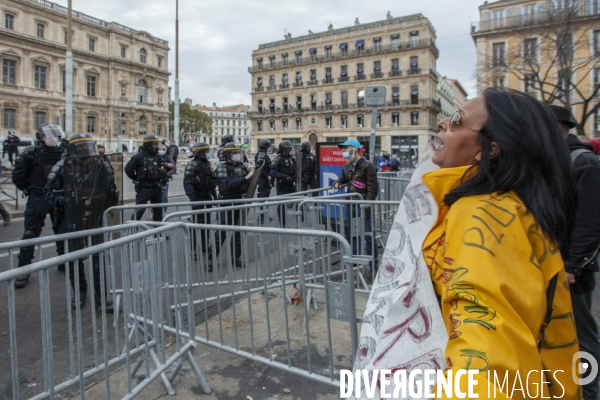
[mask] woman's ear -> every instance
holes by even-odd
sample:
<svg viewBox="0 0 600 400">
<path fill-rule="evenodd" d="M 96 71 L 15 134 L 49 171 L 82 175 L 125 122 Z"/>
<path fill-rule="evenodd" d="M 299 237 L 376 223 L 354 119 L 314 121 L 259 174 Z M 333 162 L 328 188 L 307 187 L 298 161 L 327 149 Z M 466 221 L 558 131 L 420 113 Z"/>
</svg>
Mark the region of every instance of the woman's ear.
<svg viewBox="0 0 600 400">
<path fill-rule="evenodd" d="M 490 145 L 490 158 L 494 158 L 499 155 L 500 151 L 500 150 L 496 142 L 491 142 Z"/>
</svg>

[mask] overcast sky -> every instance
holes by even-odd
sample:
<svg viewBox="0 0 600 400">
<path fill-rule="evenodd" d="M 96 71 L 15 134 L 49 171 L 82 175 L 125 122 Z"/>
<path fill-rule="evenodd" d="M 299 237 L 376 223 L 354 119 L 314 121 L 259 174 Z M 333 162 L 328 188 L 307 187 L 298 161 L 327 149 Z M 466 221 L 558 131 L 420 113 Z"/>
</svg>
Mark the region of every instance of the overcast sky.
<svg viewBox="0 0 600 400">
<path fill-rule="evenodd" d="M 221 0 L 215 1 L 179 0 L 180 35 L 180 99 L 190 97 L 195 104 L 211 105 L 214 101 L 219 106 L 243 103 L 250 104 L 251 76 L 246 69 L 252 64 L 251 53 L 261 44 L 284 39 L 284 31 L 290 32 L 295 37 L 308 34 L 308 29 L 315 33 L 325 31 L 330 22 L 335 29 L 354 25 L 357 16 L 362 24 L 385 19 L 388 10 L 393 17 L 421 13 L 430 20 L 437 34 L 437 46 L 440 51 L 437 67 L 441 74 L 460 81 L 471 97 L 475 95 L 475 47 L 470 35 L 470 23 L 478 20 L 478 7 L 484 0 L 421 0 L 413 1 L 315 0 L 278 1 L 274 0 Z M 109 22 L 117 22 L 136 30 L 144 30 L 157 37 L 168 41 L 171 48 L 169 56 L 170 86 L 174 87 L 175 59 L 175 0 L 72 0 L 73 9 Z M 67 0 L 53 0 L 59 4 L 67 6 Z"/>
</svg>

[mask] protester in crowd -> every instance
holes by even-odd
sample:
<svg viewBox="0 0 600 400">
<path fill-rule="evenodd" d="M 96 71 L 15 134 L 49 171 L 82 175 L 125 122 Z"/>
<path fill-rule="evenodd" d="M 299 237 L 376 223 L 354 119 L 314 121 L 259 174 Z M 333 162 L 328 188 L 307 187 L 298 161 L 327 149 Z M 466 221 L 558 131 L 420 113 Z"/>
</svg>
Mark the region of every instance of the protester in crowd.
<svg viewBox="0 0 600 400">
<path fill-rule="evenodd" d="M 127 153 L 128 151 L 128 147 L 124 144 L 122 144 L 122 151 L 123 153 Z"/>
<path fill-rule="evenodd" d="M 595 286 L 595 273 L 600 270 L 596 259 L 600 245 L 600 209 L 597 205 L 600 192 L 600 161 L 593 151 L 594 145 L 590 143 L 583 143 L 573 134 L 569 134 L 569 130 L 574 128 L 577 124 L 569 110 L 562 106 L 550 106 L 558 121 L 559 128 L 570 152 L 574 182 L 577 194 L 577 204 L 575 220 L 575 228 L 571 237 L 571 245 L 568 257 L 565 261 L 565 268 L 570 286 L 571 298 L 580 350 L 590 353 L 596 360 L 600 360 L 600 343 L 598 339 L 598 330 L 595 318 L 592 312 L 592 297 Z M 591 382 L 583 386 L 583 399 L 596 399 L 599 393 L 599 378 L 598 374 Z"/>
<path fill-rule="evenodd" d="M 12 166 L 14 166 L 13 157 L 14 155 L 15 159 L 18 156 L 19 152 L 18 146 L 20 142 L 20 139 L 16 134 L 14 130 L 9 130 L 9 135 L 7 139 L 7 146 L 8 158 L 11 165 Z"/>
<path fill-rule="evenodd" d="M 171 144 L 168 149 L 169 154 L 176 165 L 178 156 L 179 154 L 179 149 L 174 139 L 171 143 Z"/>
<path fill-rule="evenodd" d="M 172 176 L 176 173 L 175 163 L 171 156 L 167 152 L 167 146 L 162 144 L 158 154 L 163 158 L 168 168 L 164 184 L 162 188 L 162 203 L 168 203 L 168 199 L 169 181 L 173 180 Z M 167 207 L 165 207 L 164 210 L 165 214 L 167 211 Z"/>
<path fill-rule="evenodd" d="M 333 189 L 340 189 L 343 185 L 347 185 L 347 193 L 357 193 L 361 194 L 364 200 L 376 200 L 378 192 L 377 170 L 373 164 L 360 155 L 361 144 L 357 141 L 352 139 L 338 145 L 342 150 L 343 157 L 348 161 L 344 166 L 341 174 L 338 180 L 333 182 Z M 370 208 L 364 211 L 364 226 L 366 246 L 366 253 L 373 256 L 373 262 L 372 266 L 374 269 L 372 276 L 375 277 L 378 270 L 378 250 L 372 234 L 372 214 Z M 356 218 L 360 218 L 363 212 L 359 206 L 355 205 L 345 205 L 344 210 L 347 237 L 351 234 L 350 229 L 350 220 Z M 353 254 L 359 254 L 363 239 L 359 236 L 351 237 Z"/>
<path fill-rule="evenodd" d="M 11 214 L 6 210 L 5 206 L 1 203 L 0 204 L 0 214 L 2 217 L 4 222 L 4 226 L 9 226 L 11 223 Z M 0 171 L 4 171 L 4 170 L 8 171 L 10 170 L 10 166 L 5 166 L 3 165 L 1 159 L 0 161 Z"/>
<path fill-rule="evenodd" d="M 379 172 L 383 172 L 390 171 L 390 166 L 389 157 L 383 150 L 376 162 L 377 169 Z"/>
<path fill-rule="evenodd" d="M 448 332 L 448 339 L 444 359 L 453 376 L 460 368 L 470 368 L 465 355 L 470 354 L 484 361 L 485 368 L 474 377 L 479 383 L 473 388 L 480 398 L 488 398 L 488 385 L 500 391 L 493 380 L 488 381 L 487 371 L 499 371 L 512 382 L 534 370 L 547 371 L 527 383 L 537 385 L 549 397 L 579 398 L 579 386 L 572 380 L 572 358 L 579 349 L 572 314 L 572 309 L 563 258 L 568 252 L 576 205 L 569 156 L 552 111 L 540 102 L 520 92 L 496 88 L 484 91 L 483 95 L 469 101 L 451 116 L 440 121 L 432 159 L 441 169 L 425 174 L 422 179 L 437 203 L 438 210 L 437 221 L 423 242 L 423 252 Z M 466 379 L 460 386 L 466 390 Z"/>
<path fill-rule="evenodd" d="M 399 171 L 400 163 L 397 155 L 395 154 L 391 156 L 390 171 Z"/>
<path fill-rule="evenodd" d="M 600 140 L 596 139 L 591 139 L 586 142 L 591 145 L 592 145 L 594 154 L 596 155 L 600 155 Z"/>
</svg>

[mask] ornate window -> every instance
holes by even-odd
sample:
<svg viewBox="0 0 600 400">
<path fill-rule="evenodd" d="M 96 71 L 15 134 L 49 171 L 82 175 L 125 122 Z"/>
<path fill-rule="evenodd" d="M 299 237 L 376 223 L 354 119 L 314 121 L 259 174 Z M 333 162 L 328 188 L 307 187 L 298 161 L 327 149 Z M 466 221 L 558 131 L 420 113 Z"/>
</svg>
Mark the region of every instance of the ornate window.
<svg viewBox="0 0 600 400">
<path fill-rule="evenodd" d="M 143 47 L 140 51 L 140 62 L 142 63 L 146 63 L 147 53 L 145 49 Z"/>
</svg>

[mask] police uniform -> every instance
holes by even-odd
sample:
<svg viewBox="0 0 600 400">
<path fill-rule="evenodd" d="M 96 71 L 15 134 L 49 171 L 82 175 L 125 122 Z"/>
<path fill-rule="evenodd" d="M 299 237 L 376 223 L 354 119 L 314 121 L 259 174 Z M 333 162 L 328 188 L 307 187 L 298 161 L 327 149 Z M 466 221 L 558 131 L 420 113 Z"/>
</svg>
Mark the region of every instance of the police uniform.
<svg viewBox="0 0 600 400">
<path fill-rule="evenodd" d="M 278 151 L 278 154 L 274 157 L 271 163 L 270 174 L 272 179 L 276 179 L 276 189 L 277 195 L 287 194 L 296 192 L 296 160 L 294 156 L 281 154 L 283 153 Z M 278 208 L 278 213 L 279 219 L 283 227 L 286 225 L 285 206 L 279 205 Z"/>
<path fill-rule="evenodd" d="M 249 187 L 249 180 L 245 177 L 251 172 L 244 162 L 231 163 L 230 161 L 223 161 L 218 164 L 216 172 L 217 183 L 220 195 L 222 199 L 240 199 L 244 197 Z M 240 224 L 241 211 L 238 209 L 230 211 L 224 211 L 220 213 L 220 224 L 225 225 L 236 226 Z M 241 234 L 236 232 L 231 243 L 235 258 L 237 267 L 242 267 L 241 252 L 242 254 L 241 241 Z M 220 247 L 226 239 L 224 232 L 219 232 L 219 239 L 216 244 L 217 248 L 216 253 L 218 257 Z"/>
<path fill-rule="evenodd" d="M 136 182 L 136 204 L 147 204 L 148 200 L 152 204 L 160 204 L 162 201 L 162 187 L 166 184 L 168 167 L 162 156 L 157 153 L 153 154 L 147 149 L 142 148 L 140 152 L 133 156 L 127 164 L 125 168 L 125 172 L 128 177 Z M 153 221 L 161 221 L 163 216 L 163 211 L 162 207 L 153 208 Z M 135 216 L 136 220 L 141 220 L 146 208 L 137 209 Z"/>
<path fill-rule="evenodd" d="M 271 160 L 270 158 L 264 149 L 260 149 L 255 156 L 255 168 L 257 169 L 262 167 L 261 174 L 258 180 L 258 191 L 257 198 L 265 198 L 269 197 L 271 190 L 271 186 L 270 182 L 268 178 L 270 174 Z"/>
<path fill-rule="evenodd" d="M 119 194 L 115 182 L 115 171 L 106 156 L 98 156 L 92 153 L 87 159 L 79 158 L 68 159 L 68 174 L 65 178 L 65 159 L 60 160 L 53 168 L 48 178 L 48 182 L 44 190 L 46 202 L 54 206 L 57 214 L 56 222 L 59 227 L 59 233 L 75 232 L 102 227 L 103 223 L 102 218 L 105 210 L 119 203 Z M 100 266 L 99 253 L 94 253 L 92 257 L 92 265 L 95 300 L 98 307 L 101 301 Z M 79 286 L 81 306 L 85 304 L 88 286 L 85 275 L 84 263 L 79 260 Z M 88 245 L 86 238 L 68 240 L 68 251 L 73 252 L 84 248 Z M 75 290 L 74 262 L 69 263 L 71 288 Z M 86 134 L 77 134 L 72 137 L 72 141 L 83 135 L 83 140 L 88 140 L 95 151 L 95 145 L 90 135 Z M 103 235 L 95 235 L 91 237 L 91 245 L 103 243 Z M 112 301 L 106 299 L 106 311 L 112 311 Z M 73 195 L 77 193 L 77 198 L 72 197 L 67 199 L 67 205 L 65 195 Z M 69 208 L 69 215 L 65 215 L 64 210 L 65 206 Z M 105 299 L 107 294 L 105 284 Z"/>
<path fill-rule="evenodd" d="M 316 189 L 317 185 L 315 177 L 316 173 L 316 157 L 310 152 L 302 152 L 302 157 L 301 186 L 301 190 L 303 191 L 307 190 L 309 185 L 311 189 Z"/>
<path fill-rule="evenodd" d="M 191 202 L 207 202 L 203 204 L 192 206 L 192 210 L 198 210 L 212 208 L 211 202 L 216 198 L 216 178 L 213 173 L 211 165 L 207 159 L 196 156 L 188 163 L 185 169 L 183 184 L 186 194 Z M 211 222 L 209 212 L 195 215 L 195 222 L 202 224 Z M 200 230 L 202 250 L 204 252 L 208 251 L 209 244 L 205 230 Z M 194 232 L 193 241 L 194 251 L 196 248 L 196 237 Z"/>
<path fill-rule="evenodd" d="M 6 140 L 6 144 L 8 155 L 9 162 L 13 165 L 14 165 L 13 160 L 13 155 L 14 155 L 18 157 L 19 152 L 18 147 L 19 142 L 20 144 L 20 139 L 18 136 L 14 135 L 10 135 Z"/>
<path fill-rule="evenodd" d="M 54 166 L 61 158 L 64 147 L 49 147 L 42 143 L 33 146 L 28 146 L 19 154 L 15 162 L 15 167 L 12 172 L 12 180 L 16 187 L 23 192 L 28 198 L 24 215 L 24 231 L 22 240 L 39 237 L 45 224 L 46 215 L 50 214 L 54 234 L 58 234 L 58 227 L 54 222 L 54 207 L 46 202 L 44 198 L 44 188 L 47 182 L 48 176 Z M 29 265 L 34 257 L 34 246 L 20 248 L 18 259 L 18 267 Z M 17 279 L 15 286 L 19 288 L 25 286 L 28 276 L 24 276 Z M 57 253 L 62 254 L 59 243 L 57 243 Z"/>
</svg>

